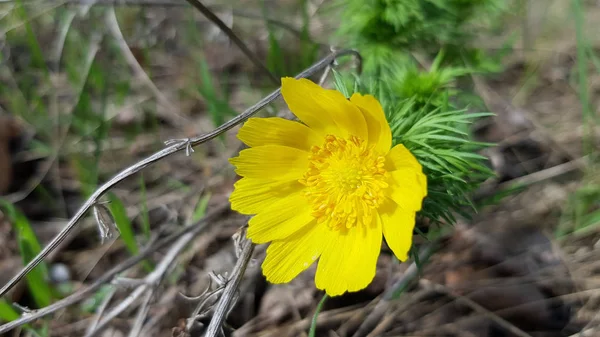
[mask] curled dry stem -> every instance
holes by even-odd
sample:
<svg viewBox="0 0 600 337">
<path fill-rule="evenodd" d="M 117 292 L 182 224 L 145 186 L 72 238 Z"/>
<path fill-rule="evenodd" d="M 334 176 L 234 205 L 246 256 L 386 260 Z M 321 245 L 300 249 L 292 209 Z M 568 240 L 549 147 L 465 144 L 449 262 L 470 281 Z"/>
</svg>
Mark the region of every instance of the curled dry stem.
<svg viewBox="0 0 600 337">
<path fill-rule="evenodd" d="M 143 321 L 144 321 L 148 310 L 149 303 L 157 288 L 177 257 L 186 246 L 195 238 L 197 233 L 190 232 L 183 235 L 173 244 L 153 271 L 146 276 L 133 292 L 124 300 L 108 312 L 105 317 L 98 324 L 95 329 L 87 333 L 85 337 L 90 337 L 94 336 L 102 330 L 110 321 L 128 308 L 139 298 L 144 296 L 144 300 L 134 324 L 130 336 L 137 336 L 141 330 Z"/>
<path fill-rule="evenodd" d="M 161 240 L 157 241 L 152 245 L 147 246 L 137 255 L 129 258 L 111 269 L 96 280 L 88 287 L 79 290 L 65 298 L 58 301 L 46 307 L 35 310 L 23 315 L 19 318 L 15 320 L 0 326 L 0 335 L 18 327 L 82 301 L 92 295 L 105 284 L 109 283 L 118 275 L 127 270 L 157 251 L 164 249 L 171 246 L 181 237 L 189 233 L 195 236 L 202 231 L 212 222 L 218 219 L 221 215 L 229 210 L 230 205 L 225 203 L 209 213 L 201 220 L 176 232 Z"/>
<path fill-rule="evenodd" d="M 249 108 L 242 113 L 208 133 L 191 138 L 187 141 L 173 144 L 143 159 L 119 172 L 95 191 L 78 210 L 63 229 L 45 246 L 39 254 L 35 257 L 5 285 L 0 290 L 0 297 L 3 296 L 34 268 L 68 236 L 87 212 L 99 202 L 101 197 L 116 185 L 145 168 L 178 152 L 189 150 L 189 148 L 211 140 L 246 120 L 281 95 L 281 90 L 277 89 Z M 138 255 L 123 262 L 101 277 L 89 287 L 81 290 L 49 306 L 37 310 L 32 314 L 25 315 L 16 320 L 0 326 L 0 333 L 8 331 L 82 300 L 91 294 L 103 284 L 112 280 L 114 276 L 136 264 L 152 252 L 174 242 L 182 235 L 188 232 L 195 232 L 201 230 L 206 221 L 211 221 L 215 218 L 208 215 L 204 219 L 191 227 L 186 227 L 180 232 L 162 240 Z M 338 58 L 347 55 L 353 55 L 358 60 L 357 69 L 360 73 L 362 59 L 356 50 L 339 50 L 328 55 L 299 74 L 295 78 L 306 78 L 327 67 Z M 221 206 L 219 214 L 225 210 Z M 224 205 L 227 209 L 230 205 Z"/>
</svg>

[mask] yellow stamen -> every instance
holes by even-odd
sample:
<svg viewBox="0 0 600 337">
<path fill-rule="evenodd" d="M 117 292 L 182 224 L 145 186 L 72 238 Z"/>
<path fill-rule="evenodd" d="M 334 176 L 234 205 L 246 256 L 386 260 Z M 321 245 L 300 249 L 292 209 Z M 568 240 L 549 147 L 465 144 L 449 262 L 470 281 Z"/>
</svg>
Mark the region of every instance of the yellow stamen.
<svg viewBox="0 0 600 337">
<path fill-rule="evenodd" d="M 330 228 L 335 229 L 350 228 L 354 226 L 368 224 L 372 218 L 373 210 L 379 207 L 385 198 L 383 191 L 388 185 L 386 181 L 389 174 L 384 169 L 385 159 L 383 155 L 374 151 L 365 141 L 357 137 L 353 136 L 346 140 L 328 134 L 322 147 L 312 146 L 309 167 L 300 182 L 307 186 L 305 194 L 311 204 L 314 216 L 319 223 L 327 223 Z"/>
</svg>

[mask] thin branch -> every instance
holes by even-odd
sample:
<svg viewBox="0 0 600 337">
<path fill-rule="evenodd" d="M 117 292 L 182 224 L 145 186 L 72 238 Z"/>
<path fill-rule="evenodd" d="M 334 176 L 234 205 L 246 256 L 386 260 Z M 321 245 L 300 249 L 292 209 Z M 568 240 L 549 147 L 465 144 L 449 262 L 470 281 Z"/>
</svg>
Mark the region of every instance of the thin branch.
<svg viewBox="0 0 600 337">
<path fill-rule="evenodd" d="M 247 266 L 251 258 L 254 248 L 254 244 L 252 244 L 250 240 L 244 239 L 242 251 L 232 273 L 231 277 L 228 282 L 219 301 L 215 307 L 214 314 L 207 328 L 205 337 L 217 337 L 227 316 L 235 304 L 233 299 L 238 297 L 236 295 Z"/>
<path fill-rule="evenodd" d="M 110 291 L 105 297 L 96 311 L 96 315 L 93 320 L 91 324 L 88 326 L 87 331 L 91 331 L 95 330 L 98 325 L 103 314 L 109 305 L 111 301 L 117 290 L 117 288 L 113 286 L 110 290 Z"/>
<path fill-rule="evenodd" d="M 190 225 L 144 249 L 137 255 L 129 258 L 111 269 L 96 280 L 87 288 L 81 289 L 67 297 L 41 309 L 34 310 L 17 319 L 0 326 L 0 334 L 5 333 L 15 328 L 23 325 L 79 302 L 87 298 L 106 283 L 110 283 L 114 277 L 135 265 L 157 251 L 169 247 L 182 236 L 189 233 L 196 235 L 205 229 L 207 225 L 218 218 L 225 212 L 229 210 L 230 205 L 227 203 L 210 212 L 204 218 L 194 224 Z"/>
<path fill-rule="evenodd" d="M 574 160 L 545 169 L 501 183 L 495 186 L 489 186 L 489 188 L 484 188 L 487 186 L 482 186 L 478 192 L 473 196 L 473 200 L 479 201 L 497 194 L 517 188 L 524 188 L 548 180 L 557 178 L 580 170 L 589 161 L 589 156 L 585 156 Z"/>
<path fill-rule="evenodd" d="M 233 43 L 237 45 L 240 49 L 255 65 L 259 69 L 276 85 L 279 86 L 281 81 L 272 73 L 269 70 L 261 61 L 246 45 L 225 23 L 208 8 L 202 4 L 199 0 L 185 0 L 197 9 L 209 20 L 219 27 L 229 38 Z"/>
<path fill-rule="evenodd" d="M 102 196 L 114 186 L 122 181 L 154 163 L 180 151 L 187 151 L 194 146 L 208 141 L 229 130 L 245 120 L 279 97 L 281 93 L 279 88 L 246 110 L 242 113 L 208 133 L 192 138 L 188 138 L 167 147 L 159 151 L 129 167 L 119 172 L 112 178 L 97 189 L 78 210 L 67 224 L 63 230 L 54 237 L 50 243 L 15 276 L 5 285 L 0 290 L 0 297 L 3 296 L 19 282 L 22 278 L 34 268 L 53 250 L 65 239 L 87 212 L 91 208 L 95 205 Z M 307 78 L 330 64 L 339 57 L 347 55 L 354 55 L 358 61 L 357 69 L 360 69 L 361 60 L 360 55 L 356 50 L 340 50 L 330 54 L 299 74 L 296 78 Z"/>
<path fill-rule="evenodd" d="M 152 299 L 155 293 L 155 289 L 152 289 L 146 292 L 146 297 L 145 297 L 136 317 L 135 321 L 131 330 L 128 337 L 138 337 L 142 330 L 144 322 L 148 314 L 150 306 L 151 299 Z"/>
<path fill-rule="evenodd" d="M 108 312 L 93 331 L 89 331 L 85 337 L 90 337 L 94 336 L 110 323 L 110 321 L 116 317 L 129 307 L 139 298 L 143 295 L 147 295 L 144 303 L 149 302 L 158 286 L 174 261 L 183 249 L 195 238 L 197 233 L 187 233 L 179 238 L 171 247 L 154 270 L 141 280 L 141 284 L 124 300 Z M 139 313 L 132 331 L 137 330 L 141 330 L 141 326 L 137 327 L 139 319 L 143 322 L 145 315 L 141 317 Z M 147 308 L 148 304 L 144 304 L 139 312 L 147 312 Z"/>
<path fill-rule="evenodd" d="M 390 287 L 386 290 L 381 299 L 365 319 L 353 335 L 353 337 L 357 337 L 366 336 L 377 324 L 387 311 L 390 305 L 390 303 L 395 297 L 397 292 L 403 289 L 418 276 L 419 269 L 417 264 L 414 260 L 400 278 Z M 422 249 L 419 255 L 419 261 L 423 262 L 427 260 L 435 250 L 435 244 L 431 244 Z"/>
<path fill-rule="evenodd" d="M 298 37 L 302 37 L 302 32 L 297 28 L 281 20 L 261 14 L 249 11 L 236 9 L 231 9 L 223 5 L 216 4 L 207 6 L 207 7 L 213 11 L 217 11 L 227 9 L 235 16 L 249 19 L 262 20 L 286 30 Z M 174 0 L 94 0 L 94 6 L 129 6 L 152 7 L 183 7 L 188 5 L 185 2 Z M 84 0 L 45 0 L 45 2 L 58 2 L 58 5 L 73 6 L 85 6 L 89 4 Z M 16 0 L 0 0 L 0 4 L 16 3 Z M 26 5 L 39 2 L 39 0 L 22 1 L 20 2 Z"/>
<path fill-rule="evenodd" d="M 88 331 L 85 337 L 91 337 L 102 331 L 108 324 L 113 319 L 128 308 L 151 287 L 149 284 L 144 283 L 133 290 L 127 297 L 111 310 L 107 314 L 98 324 L 93 330 Z"/>
<path fill-rule="evenodd" d="M 482 314 L 502 327 L 506 329 L 516 336 L 523 337 L 532 337 L 531 335 L 525 332 L 496 314 L 492 312 L 470 299 L 466 297 L 454 294 L 451 290 L 444 286 L 443 285 L 434 283 L 427 280 L 421 280 L 422 284 L 430 288 L 443 293 L 453 298 L 457 301 L 462 303 L 479 313 Z"/>
</svg>

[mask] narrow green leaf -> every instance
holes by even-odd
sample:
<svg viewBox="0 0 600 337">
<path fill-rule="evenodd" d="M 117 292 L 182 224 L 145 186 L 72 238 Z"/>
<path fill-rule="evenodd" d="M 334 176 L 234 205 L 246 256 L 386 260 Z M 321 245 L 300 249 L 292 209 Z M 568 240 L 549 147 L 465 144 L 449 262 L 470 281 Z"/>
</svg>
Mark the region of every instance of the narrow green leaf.
<svg viewBox="0 0 600 337">
<path fill-rule="evenodd" d="M 9 322 L 19 318 L 20 316 L 18 312 L 8 303 L 3 299 L 0 299 L 0 321 Z"/>
<path fill-rule="evenodd" d="M 113 193 L 109 193 L 108 197 L 110 201 L 109 208 L 124 244 L 128 251 L 133 255 L 137 255 L 139 251 L 135 237 L 133 226 L 127 214 L 125 207 L 119 198 Z"/>
<path fill-rule="evenodd" d="M 205 216 L 207 207 L 211 196 L 211 193 L 207 193 L 207 194 L 199 198 L 198 202 L 192 216 L 192 221 L 190 222 L 194 223 L 200 220 Z"/>
<path fill-rule="evenodd" d="M 10 203 L 4 200 L 0 199 L 0 207 L 5 210 L 8 217 L 11 221 L 15 232 L 22 260 L 24 265 L 30 262 L 41 250 L 41 246 L 27 218 Z M 27 284 L 35 303 L 39 307 L 44 307 L 50 305 L 53 297 L 51 288 L 48 282 L 49 278 L 46 263 L 41 263 L 26 275 Z"/>
<path fill-rule="evenodd" d="M 336 90 L 340 91 L 344 96 L 344 97 L 349 98 L 350 94 L 342 76 L 338 71 L 332 68 L 331 70 L 334 78 L 334 83 Z"/>
</svg>

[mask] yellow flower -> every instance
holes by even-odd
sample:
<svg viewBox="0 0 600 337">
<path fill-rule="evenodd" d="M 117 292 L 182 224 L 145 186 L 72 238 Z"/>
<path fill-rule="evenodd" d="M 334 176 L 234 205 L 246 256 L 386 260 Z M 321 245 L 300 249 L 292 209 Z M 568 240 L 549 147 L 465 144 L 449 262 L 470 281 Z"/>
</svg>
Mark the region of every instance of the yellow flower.
<svg viewBox="0 0 600 337">
<path fill-rule="evenodd" d="M 249 221 L 247 235 L 255 244 L 270 243 L 261 269 L 270 283 L 287 283 L 319 259 L 315 279 L 316 286 L 331 296 L 364 289 L 374 278 L 383 235 L 388 245 L 399 259 L 404 261 L 411 246 L 416 212 L 421 209 L 422 201 L 427 193 L 427 182 L 421 166 L 413 155 L 401 144 L 392 147 L 391 131 L 380 103 L 372 96 L 355 94 L 348 100 L 338 91 L 325 89 L 306 79 L 283 78 L 281 92 L 289 108 L 303 123 L 277 118 L 250 118 L 239 131 L 238 138 L 250 147 L 231 160 L 241 178 L 235 185 L 235 189 L 230 198 L 232 209 L 244 214 L 256 215 Z"/>
</svg>

